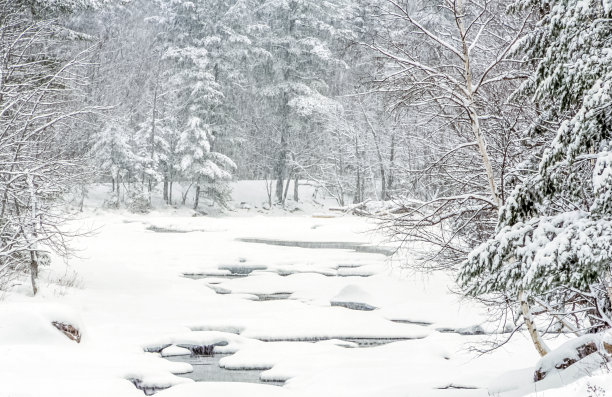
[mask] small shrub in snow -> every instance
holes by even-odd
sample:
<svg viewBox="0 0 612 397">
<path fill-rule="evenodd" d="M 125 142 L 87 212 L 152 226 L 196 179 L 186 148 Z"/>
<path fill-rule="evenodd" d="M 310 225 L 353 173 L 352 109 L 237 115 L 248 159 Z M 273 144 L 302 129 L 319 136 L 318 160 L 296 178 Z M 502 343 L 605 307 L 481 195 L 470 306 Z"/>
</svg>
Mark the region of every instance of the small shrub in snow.
<svg viewBox="0 0 612 397">
<path fill-rule="evenodd" d="M 120 201 L 118 196 L 115 192 L 113 194 L 103 201 L 103 208 L 108 209 L 118 209 L 120 204 Z"/>
<path fill-rule="evenodd" d="M 149 201 L 149 198 L 147 193 L 139 189 L 129 190 L 127 202 L 126 200 L 126 205 L 129 211 L 133 213 L 145 214 L 151 211 L 151 205 Z"/>
</svg>

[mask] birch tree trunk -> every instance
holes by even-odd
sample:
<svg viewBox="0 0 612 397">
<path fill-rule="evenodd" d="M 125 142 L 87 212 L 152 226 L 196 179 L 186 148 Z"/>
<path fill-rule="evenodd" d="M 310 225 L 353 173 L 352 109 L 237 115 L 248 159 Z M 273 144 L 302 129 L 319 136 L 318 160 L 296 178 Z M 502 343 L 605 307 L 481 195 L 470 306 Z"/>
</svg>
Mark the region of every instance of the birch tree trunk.
<svg viewBox="0 0 612 397">
<path fill-rule="evenodd" d="M 523 292 L 525 291 L 520 291 L 518 297 L 522 312 L 524 320 L 532 341 L 536 349 L 541 356 L 544 356 L 550 352 L 550 349 L 543 340 L 533 320 L 531 310 L 527 301 L 529 297 Z"/>
<path fill-rule="evenodd" d="M 470 55 L 467 40 L 467 33 L 464 24 L 464 13 L 462 5 L 462 0 L 456 0 L 455 18 L 462 44 L 462 49 L 464 65 L 464 70 L 466 89 L 466 106 L 470 120 L 471 128 L 478 145 L 478 147 L 486 173 L 490 190 L 494 201 L 499 207 L 500 201 L 498 196 L 493 172 L 486 145 L 480 126 L 479 115 L 475 104 L 470 63 Z"/>
</svg>

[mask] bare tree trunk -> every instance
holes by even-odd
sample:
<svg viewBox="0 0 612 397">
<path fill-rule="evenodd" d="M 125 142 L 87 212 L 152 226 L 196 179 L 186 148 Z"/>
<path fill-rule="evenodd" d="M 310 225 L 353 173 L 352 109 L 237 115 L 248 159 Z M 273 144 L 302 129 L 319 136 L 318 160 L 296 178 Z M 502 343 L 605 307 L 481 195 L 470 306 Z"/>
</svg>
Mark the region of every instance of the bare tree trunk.
<svg viewBox="0 0 612 397">
<path fill-rule="evenodd" d="M 294 181 L 293 200 L 296 202 L 300 201 L 299 200 L 299 176 L 296 175 Z"/>
<path fill-rule="evenodd" d="M 266 174 L 265 186 L 266 184 L 266 190 L 268 201 L 268 205 L 270 209 L 272 206 L 272 186 L 273 180 L 267 180 L 268 176 Z"/>
<path fill-rule="evenodd" d="M 487 152 L 486 145 L 480 126 L 479 117 L 475 104 L 473 92 L 472 80 L 469 51 L 464 23 L 464 17 L 462 4 L 462 0 L 456 0 L 455 18 L 462 42 L 462 48 L 464 64 L 464 70 L 466 85 L 466 90 L 468 103 L 467 106 L 468 114 L 472 131 L 476 139 L 483 164 L 486 172 L 489 185 L 495 203 L 499 206 L 500 202 L 496 188 L 495 180 L 490 160 Z"/>
<path fill-rule="evenodd" d="M 27 175 L 27 181 L 30 192 L 31 220 L 31 232 L 34 242 L 27 241 L 30 249 L 30 268 L 31 282 L 34 296 L 38 293 L 37 280 L 39 271 L 38 250 L 38 244 L 36 241 L 38 233 L 37 231 L 38 225 L 38 217 L 37 198 L 33 178 L 31 175 Z M 26 239 L 29 240 L 28 233 L 25 232 Z"/>
<path fill-rule="evenodd" d="M 286 183 L 284 189 L 282 204 L 284 205 L 285 204 L 289 189 L 290 181 L 291 183 L 292 174 L 290 173 L 287 178 Z"/>
<path fill-rule="evenodd" d="M 275 189 L 276 199 L 278 203 L 283 203 L 283 192 L 286 169 L 287 139 L 286 141 L 285 130 L 281 134 L 281 143 L 280 141 L 281 149 L 279 155 L 278 161 L 275 168 L 276 174 L 276 187 Z"/>
<path fill-rule="evenodd" d="M 173 180 L 171 177 L 169 183 L 168 199 L 168 203 L 171 205 L 173 205 Z"/>
<path fill-rule="evenodd" d="M 612 308 L 612 267 L 610 267 L 607 274 L 604 279 L 604 286 L 606 290 L 608 299 L 610 303 L 610 304 Z"/>
<path fill-rule="evenodd" d="M 81 195 L 79 205 L 79 212 L 83 212 L 84 203 L 85 197 L 86 199 L 87 191 L 85 185 L 81 185 L 80 187 L 81 191 Z"/>
<path fill-rule="evenodd" d="M 164 201 L 168 204 L 169 199 L 168 192 L 168 179 L 167 174 L 164 178 L 163 185 L 163 197 Z"/>
<path fill-rule="evenodd" d="M 187 197 L 191 187 L 194 184 L 192 183 L 191 182 L 187 189 L 183 194 L 182 192 L 182 205 L 185 205 L 186 203 Z"/>
<path fill-rule="evenodd" d="M 344 196 L 344 189 L 341 182 L 337 176 L 336 174 L 337 190 L 337 198 L 338 203 L 340 206 L 344 206 L 345 205 Z"/>
<path fill-rule="evenodd" d="M 386 189 L 387 199 L 391 197 L 390 195 L 393 190 L 394 176 L 395 149 L 395 130 L 391 136 L 391 142 L 389 162 L 389 167 L 387 183 L 387 191 Z"/>
<path fill-rule="evenodd" d="M 36 251 L 30 251 L 30 268 L 31 282 L 33 293 L 33 295 L 36 295 L 38 291 L 37 281 L 39 270 L 39 266 L 38 262 L 37 253 Z"/>
<path fill-rule="evenodd" d="M 358 136 L 355 133 L 355 156 L 357 164 L 356 169 L 355 193 L 353 199 L 353 203 L 355 204 L 359 203 L 363 201 L 361 198 L 362 187 L 363 181 L 362 183 L 361 167 L 362 163 L 361 160 Z"/>
<path fill-rule="evenodd" d="M 120 177 L 119 172 L 117 172 L 116 181 L 116 185 L 117 203 L 117 207 L 121 206 L 119 205 L 121 201 L 120 192 Z"/>
<path fill-rule="evenodd" d="M 518 298 L 525 323 L 533 343 L 536 349 L 541 356 L 544 356 L 551 351 L 541 337 L 540 333 L 537 329 L 532 316 L 531 310 L 527 301 L 528 298 L 524 292 L 520 290 Z"/>
<path fill-rule="evenodd" d="M 155 152 L 156 126 L 157 108 L 159 85 L 159 81 L 161 65 L 161 56 L 158 61 L 157 70 L 155 78 L 154 94 L 153 101 L 152 112 L 150 141 L 150 145 L 151 167 L 154 167 Z M 152 179 L 149 175 L 148 188 L 148 194 L 149 204 L 151 204 L 152 198 Z"/>
<path fill-rule="evenodd" d="M 201 189 L 199 183 L 199 181 L 196 185 L 196 188 L 194 200 L 194 205 L 193 209 L 196 210 L 197 210 L 199 204 L 200 190 Z"/>
<path fill-rule="evenodd" d="M 360 198 L 361 184 L 361 174 L 360 169 L 358 166 L 356 173 L 356 185 L 355 192 L 353 200 L 353 204 L 356 204 L 361 202 Z"/>
<path fill-rule="evenodd" d="M 382 166 L 380 167 L 381 187 L 381 198 L 383 201 L 387 199 L 388 198 L 387 195 L 386 184 L 387 184 L 384 167 Z"/>
</svg>

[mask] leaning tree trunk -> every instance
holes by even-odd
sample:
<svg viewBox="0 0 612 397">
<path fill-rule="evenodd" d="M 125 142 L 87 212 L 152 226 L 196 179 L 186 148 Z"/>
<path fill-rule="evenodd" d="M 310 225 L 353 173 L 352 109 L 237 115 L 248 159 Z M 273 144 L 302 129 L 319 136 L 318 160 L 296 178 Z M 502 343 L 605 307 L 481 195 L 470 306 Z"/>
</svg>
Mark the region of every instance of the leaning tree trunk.
<svg viewBox="0 0 612 397">
<path fill-rule="evenodd" d="M 292 177 L 292 173 L 290 173 L 287 178 L 286 183 L 284 189 L 283 197 L 282 201 L 282 205 L 284 206 L 287 198 L 290 184 Z"/>
<path fill-rule="evenodd" d="M 528 297 L 524 292 L 520 290 L 518 298 L 525 323 L 533 343 L 536 349 L 541 356 L 544 356 L 550 352 L 549 348 L 543 340 L 533 320 L 531 310 L 527 301 Z"/>
<path fill-rule="evenodd" d="M 187 198 L 189 191 L 190 190 L 193 183 L 192 183 L 187 187 L 186 192 L 185 190 L 182 194 L 181 200 L 182 198 L 182 205 L 185 205 L 187 200 Z"/>
</svg>

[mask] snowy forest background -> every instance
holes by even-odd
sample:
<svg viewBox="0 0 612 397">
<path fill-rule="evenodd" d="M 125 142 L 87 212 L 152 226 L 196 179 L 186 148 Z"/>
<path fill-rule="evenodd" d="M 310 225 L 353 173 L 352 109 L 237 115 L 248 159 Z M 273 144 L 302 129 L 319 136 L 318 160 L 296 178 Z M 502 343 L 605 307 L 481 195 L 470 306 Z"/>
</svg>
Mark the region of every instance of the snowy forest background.
<svg viewBox="0 0 612 397">
<path fill-rule="evenodd" d="M 11 279 L 29 273 L 35 293 L 38 268 L 48 262 L 48 250 L 67 255 L 69 234 L 62 226 L 71 216 L 66 204 L 80 207 L 91 183 L 110 183 L 106 206 L 144 212 L 150 209 L 152 192 L 159 188 L 167 205 L 202 206 L 201 199 L 226 208 L 231 195 L 229 181 L 244 179 L 266 180 L 269 207 L 284 207 L 300 199 L 300 184 L 314 185 L 335 199 L 340 210 L 379 218 L 392 241 L 421 242 L 427 246 L 418 267 L 456 271 L 460 292 L 489 304 L 496 315 L 518 318 L 518 327 L 526 326 L 536 348 L 544 356 L 549 350 L 541 335 L 549 333 L 593 334 L 612 327 L 610 268 L 612 256 L 612 154 L 611 150 L 612 4 L 609 0 L 518 0 L 510 4 L 496 0 L 133 0 L 129 1 L 61 0 L 0 0 L 0 285 L 8 285 Z"/>
</svg>

